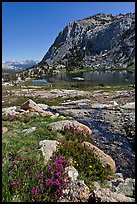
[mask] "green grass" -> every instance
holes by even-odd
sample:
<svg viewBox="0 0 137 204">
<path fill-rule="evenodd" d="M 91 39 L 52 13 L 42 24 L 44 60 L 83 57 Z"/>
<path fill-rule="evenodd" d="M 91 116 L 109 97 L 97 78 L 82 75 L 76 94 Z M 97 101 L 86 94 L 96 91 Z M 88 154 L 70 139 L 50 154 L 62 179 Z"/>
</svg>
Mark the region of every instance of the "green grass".
<svg viewBox="0 0 137 204">
<path fill-rule="evenodd" d="M 103 85 L 105 86 L 100 86 L 88 87 L 78 88 L 78 90 L 89 91 L 99 90 L 104 91 L 113 91 L 128 90 L 132 90 L 135 88 L 129 85 L 115 85 L 109 86 Z"/>
<path fill-rule="evenodd" d="M 64 141 L 60 147 L 57 155 L 65 156 L 65 158 L 69 160 L 72 158 L 72 163 L 79 173 L 79 178 L 83 179 L 88 186 L 92 189 L 93 188 L 92 181 L 95 180 L 104 181 L 111 172 L 107 169 L 103 168 L 101 164 L 97 158 L 93 157 L 91 153 L 84 149 L 81 144 L 81 134 L 77 135 L 73 132 L 66 132 L 65 134 L 57 132 L 51 132 L 46 126 L 52 122 L 58 121 L 61 119 L 53 119 L 45 117 L 39 116 L 33 116 L 29 118 L 23 117 L 13 121 L 8 121 L 5 119 L 2 120 L 2 126 L 7 126 L 9 131 L 2 136 L 2 186 L 3 184 L 2 192 L 3 202 L 30 202 L 32 198 L 31 193 L 31 189 L 35 186 L 40 185 L 37 175 L 44 171 L 45 179 L 47 179 L 49 175 L 47 168 L 44 164 L 44 159 L 42 153 L 39 149 L 39 142 L 42 140 L 46 140 L 48 139 L 53 140 Z M 36 201 L 43 202 L 54 201 L 54 191 L 51 196 L 47 191 L 44 195 L 40 194 Z M 36 130 L 34 132 L 25 134 L 21 131 L 32 127 L 36 127 Z M 94 169 L 91 169 L 91 164 Z"/>
<path fill-rule="evenodd" d="M 79 140 L 75 139 L 76 140 L 63 141 L 59 150 L 57 154 L 59 155 L 63 155 L 69 162 L 70 160 L 71 165 L 75 167 L 77 170 L 79 174 L 79 177 L 77 178 L 84 180 L 85 184 L 92 190 L 94 189 L 93 182 L 94 181 L 98 181 L 102 183 L 102 184 L 106 182 L 105 181 L 109 176 L 113 176 L 113 175 L 112 171 L 108 168 L 102 166 L 102 164 L 98 158 L 90 151 L 86 149 L 85 148 Z"/>
<path fill-rule="evenodd" d="M 36 185 L 36 180 L 35 178 L 37 174 L 43 171 L 46 172 L 44 165 L 44 160 L 41 151 L 37 149 L 39 149 L 39 142 L 42 140 L 51 139 L 49 140 L 59 139 L 57 133 L 52 133 L 47 129 L 46 125 L 52 122 L 59 120 L 60 119 L 51 119 L 39 116 L 34 116 L 27 120 L 25 118 L 21 121 L 16 120 L 11 122 L 9 121 L 2 121 L 2 125 L 8 127 L 9 131 L 3 135 L 2 140 L 2 159 L 3 163 L 2 170 L 3 174 L 2 175 L 2 179 L 3 189 L 2 187 L 3 202 L 13 202 L 15 194 L 20 196 L 15 199 L 18 203 L 19 201 L 30 202 L 30 192 L 32 187 Z M 16 179 L 20 181 L 20 184 L 17 189 L 11 189 L 11 185 L 10 185 L 12 181 L 16 180 Z M 30 133 L 26 134 L 22 133 L 22 130 L 27 129 L 35 126 L 36 128 L 35 132 Z M 24 175 L 28 168 L 29 175 Z M 13 165 L 14 160 L 18 164 Z M 18 161 L 18 158 L 21 158 L 21 161 Z"/>
</svg>

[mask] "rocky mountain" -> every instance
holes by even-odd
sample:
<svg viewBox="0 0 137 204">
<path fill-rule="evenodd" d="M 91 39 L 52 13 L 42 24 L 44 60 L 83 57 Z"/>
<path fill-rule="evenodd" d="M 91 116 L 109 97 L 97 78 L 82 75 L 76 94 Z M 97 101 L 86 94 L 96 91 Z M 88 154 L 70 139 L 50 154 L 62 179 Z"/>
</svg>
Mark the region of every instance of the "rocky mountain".
<svg viewBox="0 0 137 204">
<path fill-rule="evenodd" d="M 32 60 L 28 60 L 24 61 L 6 61 L 2 63 L 2 68 L 5 69 L 25 69 L 35 65 L 39 62 L 38 61 Z"/>
<path fill-rule="evenodd" d="M 109 15 L 102 13 L 101 13 L 79 20 L 69 23 L 58 35 L 54 42 L 45 55 L 42 60 L 42 63 L 46 62 L 50 65 L 62 65 L 68 67 L 74 67 L 79 66 L 77 67 L 98 68 L 124 68 L 132 66 L 132 68 L 135 64 L 135 13 L 121 14 L 114 16 L 110 14 Z"/>
</svg>

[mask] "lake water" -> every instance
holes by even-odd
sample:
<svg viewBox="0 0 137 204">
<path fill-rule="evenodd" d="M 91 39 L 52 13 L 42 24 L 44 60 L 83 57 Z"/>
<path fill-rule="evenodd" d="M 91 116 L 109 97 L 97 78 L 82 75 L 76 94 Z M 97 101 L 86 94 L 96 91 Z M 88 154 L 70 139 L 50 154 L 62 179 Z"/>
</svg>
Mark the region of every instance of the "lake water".
<svg viewBox="0 0 137 204">
<path fill-rule="evenodd" d="M 90 72 L 72 73 L 61 73 L 55 74 L 51 76 L 47 76 L 46 79 L 38 79 L 38 81 L 33 80 L 33 82 L 51 82 L 49 83 L 58 82 L 71 82 L 76 83 L 83 84 L 83 86 L 88 84 L 90 86 L 101 85 L 99 84 L 108 85 L 125 85 L 134 84 L 135 82 L 135 75 L 136 74 L 125 71 L 93 71 L 95 72 Z"/>
</svg>

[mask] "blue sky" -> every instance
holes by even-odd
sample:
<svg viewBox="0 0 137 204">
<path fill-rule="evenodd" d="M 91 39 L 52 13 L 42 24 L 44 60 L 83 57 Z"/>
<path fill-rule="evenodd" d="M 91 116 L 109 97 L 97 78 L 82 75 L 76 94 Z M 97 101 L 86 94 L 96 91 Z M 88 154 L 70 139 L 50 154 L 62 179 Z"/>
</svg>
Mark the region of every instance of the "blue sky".
<svg viewBox="0 0 137 204">
<path fill-rule="evenodd" d="M 2 5 L 2 61 L 11 60 L 23 60 L 32 59 L 40 61 L 53 43 L 59 32 L 70 22 L 80 19 L 102 12 L 107 14 L 111 14 L 116 15 L 120 13 L 135 13 L 135 2 L 3 2 Z"/>
</svg>

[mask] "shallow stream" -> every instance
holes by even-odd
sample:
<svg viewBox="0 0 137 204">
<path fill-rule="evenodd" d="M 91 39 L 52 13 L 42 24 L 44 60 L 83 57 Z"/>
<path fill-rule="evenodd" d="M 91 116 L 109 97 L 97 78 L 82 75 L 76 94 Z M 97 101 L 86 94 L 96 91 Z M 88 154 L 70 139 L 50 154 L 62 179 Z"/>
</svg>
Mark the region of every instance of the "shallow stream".
<svg viewBox="0 0 137 204">
<path fill-rule="evenodd" d="M 93 110 L 91 116 L 85 119 L 80 119 L 79 117 L 75 117 L 76 120 L 88 126 L 92 131 L 91 140 L 92 144 L 94 144 L 95 145 L 113 158 L 116 164 L 117 169 L 116 172 L 122 173 L 125 178 L 135 178 L 135 153 L 133 149 L 133 147 L 129 140 L 124 136 L 110 132 L 108 128 L 109 124 L 104 123 L 99 121 L 99 118 L 96 118 L 96 115 L 99 115 L 99 111 L 101 110 Z"/>
</svg>

